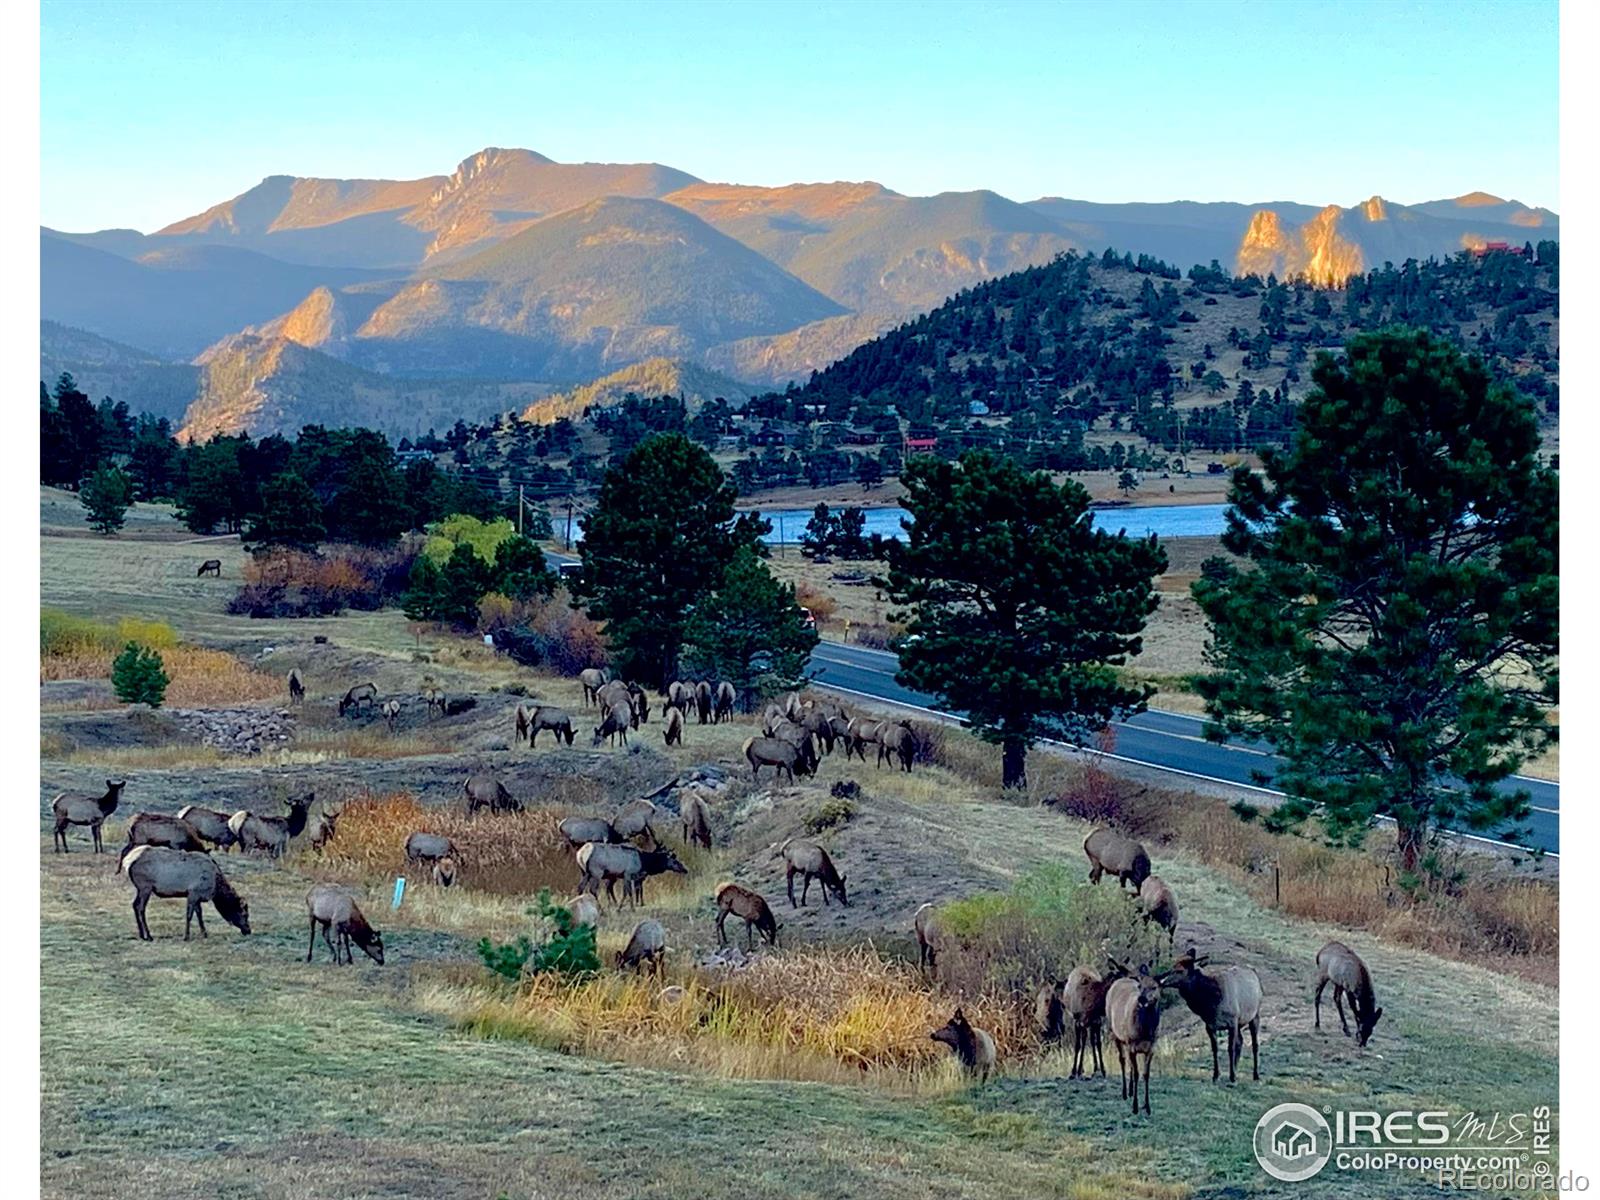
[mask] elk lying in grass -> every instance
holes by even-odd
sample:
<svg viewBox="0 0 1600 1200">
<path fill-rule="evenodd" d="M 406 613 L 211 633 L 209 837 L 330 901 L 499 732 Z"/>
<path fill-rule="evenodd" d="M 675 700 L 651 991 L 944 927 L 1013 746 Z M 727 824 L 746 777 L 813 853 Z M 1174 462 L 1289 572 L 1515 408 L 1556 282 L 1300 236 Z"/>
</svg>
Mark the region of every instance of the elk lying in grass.
<svg viewBox="0 0 1600 1200">
<path fill-rule="evenodd" d="M 759 770 L 764 766 L 772 766 L 774 775 L 781 771 L 793 784 L 797 773 L 803 777 L 815 774 L 815 764 L 807 759 L 797 747 L 779 739 L 768 737 L 746 739 L 741 751 L 751 767 L 753 779 L 759 780 Z"/>
<path fill-rule="evenodd" d="M 652 974 L 659 974 L 663 966 L 667 943 L 665 931 L 661 923 L 653 919 L 646 919 L 636 925 L 625 948 L 616 955 L 616 965 L 618 970 L 631 966 L 637 975 L 642 965 L 647 965 Z"/>
<path fill-rule="evenodd" d="M 753 890 L 733 882 L 725 882 L 716 887 L 715 898 L 718 914 L 716 923 L 720 945 L 726 945 L 725 924 L 727 917 L 731 914 L 745 920 L 748 949 L 753 949 L 754 932 L 758 932 L 775 949 L 780 928 L 770 907 L 762 896 Z"/>
<path fill-rule="evenodd" d="M 229 827 L 243 852 L 264 851 L 274 859 L 280 858 L 286 853 L 293 838 L 300 835 L 306 827 L 309 809 L 315 798 L 315 793 L 308 793 L 305 797 L 287 799 L 289 813 L 283 817 L 268 817 L 255 814 L 249 810 L 236 811 L 229 819 Z"/>
<path fill-rule="evenodd" d="M 1260 1008 L 1262 993 L 1259 977 L 1251 967 L 1238 965 L 1202 970 L 1208 956 L 1198 956 L 1192 944 L 1160 980 L 1161 986 L 1175 988 L 1190 1009 L 1205 1024 L 1213 1053 L 1213 1082 L 1219 1079 L 1217 1031 L 1219 1026 L 1227 1031 L 1230 1084 L 1236 1082 L 1237 1063 L 1242 1052 L 1244 1028 L 1249 1030 L 1252 1052 L 1252 1078 L 1259 1081 L 1258 1042 Z"/>
<path fill-rule="evenodd" d="M 1074 1031 L 1074 1061 L 1069 1078 L 1083 1077 L 1086 1051 L 1091 1055 L 1093 1069 L 1103 1077 L 1106 1073 L 1102 1049 L 1102 1035 L 1105 1016 L 1107 992 L 1114 981 L 1129 974 L 1127 968 L 1113 961 L 1109 972 L 1103 976 L 1090 967 L 1080 965 L 1071 972 L 1063 988 L 1063 1003 L 1066 1016 L 1072 1020 Z"/>
<path fill-rule="evenodd" d="M 666 710 L 663 733 L 663 738 L 666 745 L 682 745 L 684 718 L 682 711 L 674 706 Z"/>
<path fill-rule="evenodd" d="M 137 846 L 129 853 L 119 866 L 136 889 L 133 907 L 138 935 L 142 940 L 153 941 L 146 919 L 146 907 L 151 896 L 186 899 L 185 940 L 189 940 L 192 922 L 198 921 L 202 937 L 208 937 L 201 910 L 202 903 L 211 902 L 221 917 L 247 936 L 250 932 L 247 905 L 227 881 L 209 855 L 156 846 Z"/>
<path fill-rule="evenodd" d="M 231 814 L 192 805 L 178 809 L 176 817 L 186 823 L 203 839 L 211 843 L 213 847 L 226 851 L 231 850 L 238 840 L 230 825 Z"/>
<path fill-rule="evenodd" d="M 578 850 L 576 857 L 581 873 L 580 890 L 598 897 L 599 886 L 604 881 L 608 897 L 616 907 L 620 905 L 615 892 L 615 882 L 623 880 L 625 897 L 635 906 L 642 905 L 644 880 L 649 876 L 669 872 L 686 874 L 687 870 L 672 852 L 664 848 L 641 850 L 631 846 L 588 842 Z"/>
<path fill-rule="evenodd" d="M 1356 953 L 1340 942 L 1330 941 L 1317 952 L 1318 979 L 1314 996 L 1315 1027 L 1320 1029 L 1320 1005 L 1323 992 L 1330 981 L 1334 986 L 1334 1000 L 1345 1036 L 1351 1036 L 1342 999 L 1348 995 L 1356 1021 L 1358 1046 L 1365 1046 L 1384 1010 L 1377 1006 L 1371 975 L 1365 963 Z"/>
<path fill-rule="evenodd" d="M 585 707 L 593 707 L 596 703 L 597 693 L 609 680 L 608 674 L 605 670 L 597 668 L 589 668 L 581 671 L 578 677 L 583 690 L 583 702 Z"/>
<path fill-rule="evenodd" d="M 142 812 L 134 815 L 129 824 L 126 843 L 119 855 L 119 869 L 131 851 L 138 846 L 159 846 L 194 852 L 205 852 L 207 848 L 191 825 L 179 818 L 164 814 Z"/>
<path fill-rule="evenodd" d="M 372 927 L 362 913 L 352 893 L 336 884 L 316 884 L 307 895 L 310 932 L 306 962 L 311 963 L 319 926 L 335 963 L 353 964 L 352 941 L 380 966 L 384 961 L 384 948 L 381 934 Z"/>
<path fill-rule="evenodd" d="M 949 1046 L 967 1073 L 978 1077 L 980 1082 L 986 1081 L 996 1065 L 996 1050 L 993 1037 L 989 1032 L 972 1027 L 959 1006 L 948 1023 L 929 1035 L 931 1039 Z"/>
<path fill-rule="evenodd" d="M 1136 891 L 1151 874 L 1151 866 L 1148 854 L 1139 842 L 1102 827 L 1093 829 L 1086 837 L 1083 846 L 1091 867 L 1088 881 L 1098 884 L 1103 874 L 1108 873 L 1118 878 L 1120 888 L 1131 882 Z"/>
<path fill-rule="evenodd" d="M 338 703 L 338 715 L 342 717 L 349 711 L 353 710 L 359 715 L 361 705 L 365 704 L 370 712 L 375 705 L 377 692 L 375 684 L 367 681 L 350 687 Z"/>
<path fill-rule="evenodd" d="M 810 841 L 792 839 L 782 844 L 781 853 L 786 863 L 786 889 L 792 907 L 796 906 L 792 880 L 798 874 L 804 877 L 799 905 L 804 906 L 810 883 L 814 878 L 820 881 L 825 907 L 829 902 L 829 894 L 836 896 L 842 905 L 848 906 L 845 877 L 838 872 L 830 857 L 822 847 Z"/>
<path fill-rule="evenodd" d="M 729 681 L 722 681 L 717 684 L 714 695 L 714 710 L 713 723 L 721 723 L 727 721 L 731 721 L 737 696 L 734 686 Z"/>
<path fill-rule="evenodd" d="M 570 849 L 575 851 L 586 843 L 592 842 L 616 844 L 625 841 L 609 820 L 597 817 L 567 817 L 559 823 L 558 828 Z"/>
<path fill-rule="evenodd" d="M 492 813 L 521 812 L 524 808 L 509 792 L 497 777 L 491 773 L 481 772 L 468 776 L 463 785 L 467 815 L 471 816 L 480 809 L 487 809 Z"/>
<path fill-rule="evenodd" d="M 69 825 L 89 825 L 95 854 L 103 852 L 102 825 L 107 818 L 115 813 L 127 781 L 114 781 L 107 779 L 106 792 L 99 796 L 68 792 L 62 792 L 53 799 L 54 830 L 53 847 L 60 853 L 68 853 L 66 831 Z"/>
<path fill-rule="evenodd" d="M 919 946 L 919 967 L 926 970 L 932 975 L 936 972 L 938 955 L 941 950 L 943 934 L 938 919 L 936 905 L 930 902 L 920 906 L 915 915 L 914 927 Z"/>
<path fill-rule="evenodd" d="M 1158 1034 L 1160 1014 L 1160 984 L 1142 964 L 1137 975 L 1118 979 L 1111 984 L 1106 994 L 1105 1007 L 1112 1038 L 1118 1053 L 1121 1076 L 1121 1097 L 1131 1100 L 1131 1111 L 1136 1115 L 1139 1111 L 1138 1086 L 1140 1073 L 1139 1058 L 1144 1058 L 1144 1113 L 1150 1113 L 1149 1090 L 1151 1063 Z"/>
<path fill-rule="evenodd" d="M 303 705 L 305 694 L 305 689 L 303 680 L 298 669 L 292 669 L 289 673 L 287 681 L 290 705 Z"/>
<path fill-rule="evenodd" d="M 443 888 L 449 888 L 457 882 L 459 875 L 459 870 L 455 859 L 449 856 L 445 856 L 432 863 L 431 878 L 434 885 Z"/>
<path fill-rule="evenodd" d="M 325 810 L 318 819 L 314 827 L 310 843 L 312 848 L 320 850 L 328 845 L 336 835 L 337 823 L 342 810 Z"/>
<path fill-rule="evenodd" d="M 575 732 L 570 714 L 562 708 L 546 705 L 518 706 L 518 737 L 525 736 L 530 749 L 535 748 L 538 734 L 542 731 L 550 731 L 558 745 L 563 739 L 569 747 L 574 742 Z"/>
<path fill-rule="evenodd" d="M 1173 945 L 1178 921 L 1178 905 L 1171 887 L 1158 876 L 1150 875 L 1139 886 L 1137 901 L 1143 919 L 1146 924 L 1153 923 L 1165 929 L 1169 936 L 1169 946 Z"/>
<path fill-rule="evenodd" d="M 707 849 L 712 848 L 709 807 L 697 792 L 691 791 L 685 796 L 680 805 L 680 816 L 684 845 L 698 844 Z"/>
</svg>

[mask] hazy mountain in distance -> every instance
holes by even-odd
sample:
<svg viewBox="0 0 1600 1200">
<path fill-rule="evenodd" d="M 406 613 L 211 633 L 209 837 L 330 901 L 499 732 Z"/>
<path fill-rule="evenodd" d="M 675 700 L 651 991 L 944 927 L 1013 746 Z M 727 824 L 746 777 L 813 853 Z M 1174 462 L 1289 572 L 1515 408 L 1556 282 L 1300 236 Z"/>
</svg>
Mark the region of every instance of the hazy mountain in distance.
<svg viewBox="0 0 1600 1200">
<path fill-rule="evenodd" d="M 699 364 L 675 359 L 653 358 L 624 368 L 576 388 L 552 394 L 530 404 L 521 414 L 523 420 L 547 425 L 565 417 L 577 420 L 587 409 L 619 404 L 629 394 L 645 397 L 669 395 L 682 397 L 691 408 L 718 396 L 738 407 L 759 390 Z"/>
<path fill-rule="evenodd" d="M 52 388 L 63 371 L 73 375 L 80 389 L 97 401 L 104 395 L 126 402 L 134 413 L 145 412 L 177 422 L 196 395 L 198 368 L 190 364 L 166 362 L 153 354 L 88 332 L 51 321 L 40 321 L 40 380 Z"/>
</svg>

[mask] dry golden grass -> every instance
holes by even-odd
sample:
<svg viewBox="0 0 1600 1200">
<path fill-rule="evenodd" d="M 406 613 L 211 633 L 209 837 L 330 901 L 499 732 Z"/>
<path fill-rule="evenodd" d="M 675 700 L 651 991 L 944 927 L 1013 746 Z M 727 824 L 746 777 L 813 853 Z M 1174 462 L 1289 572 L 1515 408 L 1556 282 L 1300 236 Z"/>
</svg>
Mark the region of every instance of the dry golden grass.
<svg viewBox="0 0 1600 1200">
<path fill-rule="evenodd" d="M 691 1069 L 727 1078 L 775 1078 L 837 1083 L 864 1081 L 902 1094 L 950 1090 L 961 1082 L 948 1050 L 927 1035 L 947 1021 L 957 1002 L 927 986 L 913 967 L 883 960 L 868 946 L 845 949 L 808 949 L 763 956 L 736 971 L 671 968 L 659 978 L 609 973 L 579 981 L 538 975 L 514 990 L 481 982 L 481 975 L 443 971 L 418 988 L 418 1003 L 481 1035 L 529 1040 L 546 1047 L 641 1064 Z M 989 999 L 963 1002 L 974 1024 L 992 1032 L 1002 1063 L 1020 1064 L 1036 1052 L 1039 1044 L 1018 1013 Z M 661 994 L 669 983 L 684 989 L 680 1000 Z"/>
</svg>

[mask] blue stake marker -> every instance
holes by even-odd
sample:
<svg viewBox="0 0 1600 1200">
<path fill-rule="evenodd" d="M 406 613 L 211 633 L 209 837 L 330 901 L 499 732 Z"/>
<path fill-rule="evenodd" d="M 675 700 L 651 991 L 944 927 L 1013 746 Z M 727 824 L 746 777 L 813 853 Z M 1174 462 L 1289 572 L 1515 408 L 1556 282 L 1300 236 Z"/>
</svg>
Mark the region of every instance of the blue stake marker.
<svg viewBox="0 0 1600 1200">
<path fill-rule="evenodd" d="M 403 877 L 396 877 L 392 903 L 392 909 L 398 909 L 401 905 L 406 887 L 406 879 Z"/>
</svg>

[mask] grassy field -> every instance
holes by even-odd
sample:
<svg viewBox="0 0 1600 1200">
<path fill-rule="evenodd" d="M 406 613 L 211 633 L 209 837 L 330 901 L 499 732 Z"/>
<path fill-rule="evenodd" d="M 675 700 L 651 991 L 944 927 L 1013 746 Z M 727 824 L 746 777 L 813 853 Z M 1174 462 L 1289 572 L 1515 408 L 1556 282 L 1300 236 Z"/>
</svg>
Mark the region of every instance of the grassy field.
<svg viewBox="0 0 1600 1200">
<path fill-rule="evenodd" d="M 44 603 L 101 620 L 131 616 L 168 621 L 183 639 L 234 652 L 276 675 L 299 665 L 311 688 L 291 744 L 250 759 L 168 739 L 161 723 L 93 707 L 47 714 L 41 733 L 41 1185 L 46 1196 L 459 1197 L 1210 1197 L 1277 1194 L 1248 1149 L 1256 1117 L 1277 1102 L 1509 1112 L 1556 1100 L 1557 996 L 1546 971 L 1495 971 L 1376 933 L 1278 910 L 1254 869 L 1218 865 L 1243 828 L 1225 812 L 1183 826 L 1194 839 L 1148 843 L 1183 906 L 1178 939 L 1256 969 L 1264 984 L 1262 1083 L 1213 1086 L 1204 1031 L 1180 1003 L 1164 1011 L 1149 1118 L 1129 1116 L 1112 1080 L 1067 1081 L 1067 1062 L 1019 1034 L 998 1078 L 979 1088 L 926 1052 L 925 1031 L 957 998 L 916 978 L 911 920 L 919 904 L 1004 890 L 1031 873 L 1057 867 L 1082 880 L 1085 822 L 1031 802 L 1076 786 L 1081 767 L 1042 755 L 1030 766 L 1036 792 L 1025 805 L 1002 799 L 992 750 L 950 730 L 938 759 L 908 775 L 828 757 L 814 782 L 750 787 L 738 750 L 751 725 L 688 726 L 683 747 L 664 746 L 658 719 L 636 732 L 631 749 L 591 748 L 576 684 L 522 670 L 467 640 L 411 629 L 396 612 L 262 623 L 223 614 L 241 557 L 230 542 L 194 544 L 154 517 L 129 536 L 106 541 L 47 526 L 41 545 Z M 808 1049 L 796 1031 L 767 1027 L 760 1044 L 695 1020 L 646 1038 L 582 1032 L 570 998 L 531 1003 L 489 980 L 472 947 L 532 930 L 532 894 L 544 883 L 567 895 L 575 878 L 564 858 L 528 848 L 559 811 L 604 811 L 696 767 L 726 770 L 732 783 L 712 804 L 718 849 L 685 856 L 691 874 L 649 884 L 644 911 L 669 929 L 669 980 L 699 980 L 716 939 L 711 894 L 718 880 L 736 877 L 776 901 L 785 947 L 773 961 L 800 994 L 855 955 L 903 1024 L 871 1035 L 915 1068 L 848 1068 L 850 1025 L 836 1021 L 832 1048 Z M 58 789 L 96 787 L 110 770 L 129 778 L 127 807 L 107 823 L 106 846 L 120 847 L 129 812 L 202 802 L 226 809 L 315 788 L 322 807 L 401 793 L 421 816 L 456 804 L 467 770 L 492 769 L 536 811 L 506 825 L 520 873 L 481 871 L 447 893 L 415 880 L 402 909 L 389 911 L 398 835 L 379 830 L 374 854 L 296 850 L 282 865 L 231 855 L 221 865 L 251 905 L 251 937 L 211 918 L 209 939 L 183 943 L 179 902 L 151 902 L 152 944 L 135 939 L 127 881 L 75 831 L 71 855 L 52 854 L 45 808 Z M 854 817 L 820 835 L 850 879 L 851 906 L 788 908 L 775 846 L 818 814 L 835 784 L 859 784 Z M 1313 955 L 1330 936 L 1355 946 L 1372 968 L 1387 1015 L 1365 1051 L 1338 1035 L 1336 1015 L 1312 1030 Z M 306 962 L 305 890 L 317 879 L 350 883 L 386 937 L 387 964 Z M 511 748 L 510 712 L 523 692 L 567 706 L 580 718 L 575 747 Z M 373 719 L 339 720 L 332 701 L 353 674 L 406 701 L 397 733 Z M 414 697 L 423 674 L 478 703 L 461 717 L 432 718 Z M 1370 1197 L 1374 1179 L 1329 1170 L 1297 1190 L 1305 1196 Z M 1032 996 L 987 996 L 976 1011 L 1025 1031 Z M 605 913 L 599 940 L 604 956 L 621 947 L 637 915 Z M 1329 888 L 1369 886 L 1353 859 L 1331 859 Z M 1383 1196 L 1436 1195 L 1422 1181 L 1383 1176 Z M 223 557 L 224 580 L 194 579 L 197 558 Z M 594 1017 L 616 1022 L 621 1002 L 600 996 Z M 660 1004 L 642 984 L 628 1004 Z"/>
</svg>

